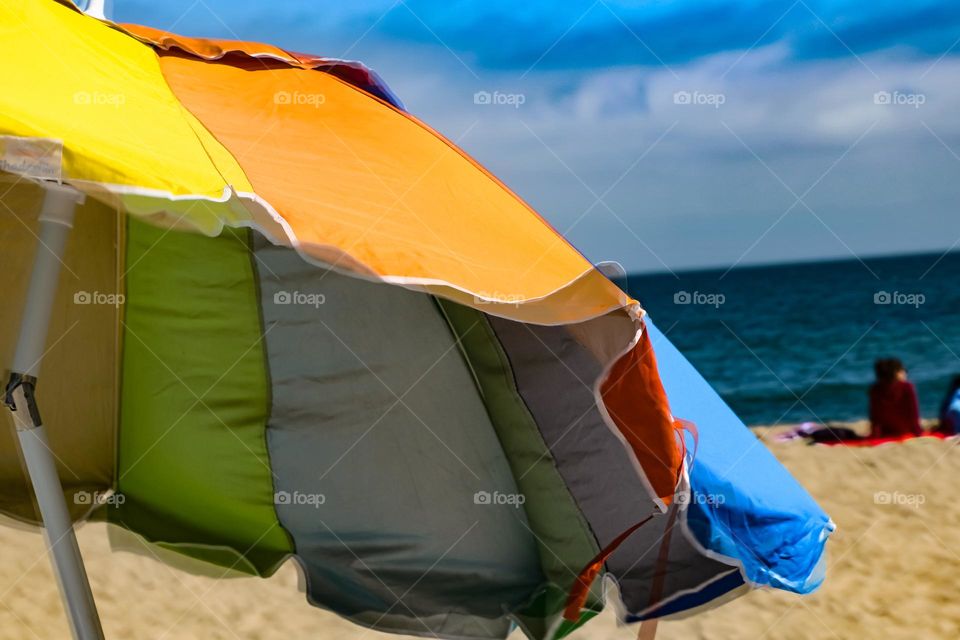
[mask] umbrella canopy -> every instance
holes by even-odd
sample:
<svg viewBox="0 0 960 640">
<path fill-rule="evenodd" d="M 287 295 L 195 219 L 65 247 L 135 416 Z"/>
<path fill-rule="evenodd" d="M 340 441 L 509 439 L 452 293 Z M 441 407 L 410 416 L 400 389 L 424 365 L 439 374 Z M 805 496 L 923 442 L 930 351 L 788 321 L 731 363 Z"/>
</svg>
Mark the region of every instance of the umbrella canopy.
<svg viewBox="0 0 960 640">
<path fill-rule="evenodd" d="M 746 585 L 809 591 L 823 578 L 819 566 L 831 522 L 644 317 L 644 312 L 506 187 L 450 142 L 408 113 L 376 74 L 357 63 L 294 53 L 263 44 L 196 39 L 88 18 L 69 4 L 48 0 L 0 7 L 1 68 L 10 88 L 0 96 L 0 242 L 8 303 L 0 309 L 0 357 L 10 360 L 37 231 L 45 180 L 65 183 L 85 194 L 68 246 L 38 397 L 73 518 L 103 518 L 155 544 L 220 567 L 266 576 L 292 555 L 304 570 L 308 600 L 376 629 L 445 637 L 500 638 L 516 623 L 535 639 L 563 635 L 601 609 L 603 574 L 632 620 L 696 608 Z M 12 437 L 0 436 L 0 512 L 23 521 L 38 522 Z M 693 444 L 680 417 L 697 423 L 701 453 L 691 467 Z"/>
</svg>

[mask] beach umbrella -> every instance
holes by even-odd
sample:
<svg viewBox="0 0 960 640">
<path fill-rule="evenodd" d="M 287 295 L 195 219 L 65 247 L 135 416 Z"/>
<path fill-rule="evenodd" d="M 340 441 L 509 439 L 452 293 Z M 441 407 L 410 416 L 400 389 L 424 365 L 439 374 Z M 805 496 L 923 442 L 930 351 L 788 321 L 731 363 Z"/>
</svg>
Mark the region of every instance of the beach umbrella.
<svg viewBox="0 0 960 640">
<path fill-rule="evenodd" d="M 501 638 L 517 624 L 532 638 L 562 637 L 602 608 L 605 584 L 628 621 L 688 611 L 762 585 L 806 593 L 822 581 L 823 548 L 833 524 L 646 317 L 640 308 L 512 192 L 452 143 L 407 112 L 378 76 L 359 63 L 294 53 L 264 44 L 192 38 L 88 17 L 67 3 L 45 0 L 0 7 L 1 65 L 7 88 L 0 97 L 0 222 L 4 303 L 0 309 L 0 355 L 11 371 L 5 397 L 16 427 L 0 437 L 0 512 L 22 522 L 44 525 L 74 634 L 84 638 L 101 635 L 71 523 L 98 518 L 147 542 L 165 558 L 184 557 L 225 570 L 267 577 L 291 557 L 301 566 L 308 601 L 375 629 L 444 637 Z"/>
</svg>

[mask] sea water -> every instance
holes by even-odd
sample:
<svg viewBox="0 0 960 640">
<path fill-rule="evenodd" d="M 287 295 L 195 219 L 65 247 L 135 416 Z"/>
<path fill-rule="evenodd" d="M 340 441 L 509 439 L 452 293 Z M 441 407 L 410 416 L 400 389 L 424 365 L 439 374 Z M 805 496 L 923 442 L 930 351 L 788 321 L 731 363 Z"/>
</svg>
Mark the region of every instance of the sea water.
<svg viewBox="0 0 960 640">
<path fill-rule="evenodd" d="M 669 273 L 628 275 L 625 288 L 644 305 L 651 317 L 748 425 L 809 421 L 823 422 L 866 418 L 868 388 L 873 379 L 873 361 L 880 357 L 900 357 L 918 389 L 922 415 L 934 418 L 951 378 L 960 374 L 960 252 L 951 253 Z"/>
</svg>

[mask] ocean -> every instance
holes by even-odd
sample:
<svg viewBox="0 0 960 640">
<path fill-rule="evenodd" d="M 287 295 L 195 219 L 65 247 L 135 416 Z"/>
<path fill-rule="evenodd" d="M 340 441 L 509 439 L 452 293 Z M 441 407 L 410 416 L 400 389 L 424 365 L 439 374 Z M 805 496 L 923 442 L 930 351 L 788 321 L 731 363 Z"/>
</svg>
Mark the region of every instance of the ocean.
<svg viewBox="0 0 960 640">
<path fill-rule="evenodd" d="M 628 275 L 622 285 L 643 305 L 651 317 L 748 425 L 861 419 L 867 417 L 867 390 L 873 379 L 873 361 L 879 357 L 899 357 L 918 389 L 922 416 L 934 418 L 951 378 L 960 374 L 960 252 L 823 262 L 670 273 Z"/>
</svg>

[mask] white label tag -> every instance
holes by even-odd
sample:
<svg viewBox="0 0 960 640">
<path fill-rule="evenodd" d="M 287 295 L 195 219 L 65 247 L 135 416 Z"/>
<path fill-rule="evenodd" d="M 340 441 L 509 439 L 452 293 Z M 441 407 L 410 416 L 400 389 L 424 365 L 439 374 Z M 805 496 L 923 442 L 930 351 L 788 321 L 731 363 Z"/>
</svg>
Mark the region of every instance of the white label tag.
<svg viewBox="0 0 960 640">
<path fill-rule="evenodd" d="M 0 136 L 0 170 L 25 177 L 62 181 L 62 159 L 63 143 L 59 140 L 43 138 L 8 136 Z"/>
</svg>

